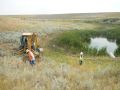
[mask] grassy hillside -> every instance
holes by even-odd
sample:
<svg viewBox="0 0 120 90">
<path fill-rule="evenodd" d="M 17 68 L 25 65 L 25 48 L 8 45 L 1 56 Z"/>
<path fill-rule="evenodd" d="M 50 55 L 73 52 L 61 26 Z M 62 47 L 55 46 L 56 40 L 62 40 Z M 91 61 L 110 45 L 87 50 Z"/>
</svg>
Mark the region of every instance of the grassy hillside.
<svg viewBox="0 0 120 90">
<path fill-rule="evenodd" d="M 119 32 L 120 24 L 120 13 L 101 13 L 95 14 L 95 13 L 89 14 L 78 14 L 56 15 L 46 15 L 24 16 L 0 16 L 0 90 L 120 90 L 120 67 L 119 69 L 120 63 L 120 57 L 113 59 L 105 55 L 101 56 L 96 56 L 90 52 L 84 51 L 84 61 L 83 65 L 79 65 L 79 52 L 81 49 L 86 50 L 86 47 L 90 41 L 90 37 L 100 36 L 104 36 L 111 40 L 117 40 L 117 44 L 118 44 L 120 48 L 120 30 Z M 40 63 L 38 63 L 33 67 L 30 66 L 29 62 L 21 62 L 23 57 L 22 55 L 16 55 L 14 54 L 18 48 L 20 44 L 19 40 L 22 32 L 37 32 L 41 40 L 41 43 L 44 49 L 44 54 Z M 116 54 L 120 55 L 119 54 L 119 49 Z M 71 53 L 72 49 L 75 52 Z"/>
<path fill-rule="evenodd" d="M 82 13 L 84 14 L 69 14 L 63 15 L 65 14 L 58 15 L 60 14 L 56 15 L 42 15 L 26 16 L 0 16 L 0 29 L 1 33 L 3 31 L 29 31 L 42 32 L 40 31 L 45 32 L 50 32 L 63 30 L 67 30 L 82 29 L 89 29 L 102 28 L 106 28 L 105 23 L 112 23 L 110 22 L 117 24 L 119 24 L 120 20 L 120 13 L 90 13 L 92 14 L 86 13 Z M 110 28 L 112 28 L 111 25 L 110 26 L 109 24 Z M 99 24 L 98 22 L 99 20 Z M 107 28 L 109 28 L 108 26 Z"/>
</svg>

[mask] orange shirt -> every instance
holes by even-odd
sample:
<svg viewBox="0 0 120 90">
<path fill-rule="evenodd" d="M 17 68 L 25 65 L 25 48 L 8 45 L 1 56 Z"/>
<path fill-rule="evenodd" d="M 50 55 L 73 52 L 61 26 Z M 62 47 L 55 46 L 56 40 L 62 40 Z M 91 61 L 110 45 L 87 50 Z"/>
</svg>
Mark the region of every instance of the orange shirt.
<svg viewBox="0 0 120 90">
<path fill-rule="evenodd" d="M 30 50 L 28 53 L 29 60 L 32 61 L 34 57 L 34 55 Z"/>
</svg>

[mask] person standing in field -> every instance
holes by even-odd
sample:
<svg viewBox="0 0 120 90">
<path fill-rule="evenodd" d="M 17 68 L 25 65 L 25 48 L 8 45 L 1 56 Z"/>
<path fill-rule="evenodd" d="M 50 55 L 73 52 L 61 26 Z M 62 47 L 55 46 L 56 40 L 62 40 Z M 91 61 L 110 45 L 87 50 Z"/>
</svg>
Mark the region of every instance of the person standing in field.
<svg viewBox="0 0 120 90">
<path fill-rule="evenodd" d="M 83 63 L 83 59 L 84 61 L 83 56 L 83 52 L 80 52 L 79 64 L 82 65 Z"/>
<path fill-rule="evenodd" d="M 35 57 L 33 53 L 31 53 L 33 52 L 27 49 L 26 52 L 28 56 L 29 60 L 29 61 L 32 66 L 35 65 Z"/>
</svg>

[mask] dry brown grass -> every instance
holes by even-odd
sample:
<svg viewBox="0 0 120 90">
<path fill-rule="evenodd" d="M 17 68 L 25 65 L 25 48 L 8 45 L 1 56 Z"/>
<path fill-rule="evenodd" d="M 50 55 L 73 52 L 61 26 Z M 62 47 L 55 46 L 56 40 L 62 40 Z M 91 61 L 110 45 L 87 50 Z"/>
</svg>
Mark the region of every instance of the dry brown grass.
<svg viewBox="0 0 120 90">
<path fill-rule="evenodd" d="M 0 17 L 0 29 L 1 33 L 3 31 L 23 31 L 21 32 L 26 31 L 34 31 L 32 30 L 39 32 L 43 31 L 44 32 L 51 32 L 61 30 L 65 30 L 80 29 L 90 29 L 98 27 L 93 24 L 80 22 L 78 24 L 78 22 L 76 23 L 72 21 L 74 20 L 31 20 L 30 22 L 29 18 L 24 20 L 25 19 L 21 19 L 19 16 L 16 18 L 8 16 L 4 17 Z"/>
<path fill-rule="evenodd" d="M 0 90 L 120 90 L 120 58 L 113 60 L 107 57 L 89 57 L 85 56 L 85 62 L 81 67 L 78 63 L 79 58 L 76 54 L 76 56 L 68 55 L 64 53 L 55 52 L 46 48 L 48 43 L 45 43 L 48 41 L 43 40 L 44 42 L 45 51 L 44 56 L 44 60 L 39 63 L 38 63 L 33 67 L 28 63 L 30 62 L 18 64 L 22 59 L 22 57 L 20 56 L 14 56 L 14 48 L 18 48 L 19 44 L 19 38 L 21 34 L 21 32 L 27 31 L 44 32 L 52 32 L 62 30 L 86 29 L 90 29 L 101 28 L 101 24 L 95 23 L 87 23 L 83 21 L 85 19 L 89 19 L 89 17 L 85 17 L 79 15 L 74 17 L 77 18 L 83 19 L 81 20 L 69 20 L 65 19 L 65 20 L 61 19 L 57 20 L 40 19 L 38 18 L 34 20 L 35 16 L 30 16 L 33 18 L 29 19 L 31 18 L 27 16 L 14 16 L 16 17 L 8 16 L 0 16 L 0 69 Z M 114 13 L 116 14 L 100 14 L 95 15 L 95 19 L 102 19 L 108 17 L 119 17 L 119 12 L 118 14 Z M 104 25 L 102 28 L 109 28 Z M 94 18 L 94 14 L 93 16 L 90 20 Z M 13 32 L 8 32 L 8 31 L 12 31 Z"/>
<path fill-rule="evenodd" d="M 74 63 L 74 65 L 66 62 L 67 63 L 63 62 L 60 63 L 59 61 L 53 60 L 49 57 L 44 57 L 44 60 L 34 66 L 35 67 L 30 66 L 28 62 L 26 63 L 22 63 L 18 68 L 17 64 L 21 59 L 20 57 L 14 56 L 7 56 L 0 58 L 0 90 L 119 90 L 120 88 L 120 72 L 119 66 L 120 61 L 119 60 L 113 61 L 106 57 L 96 57 L 96 60 L 92 60 L 92 57 L 86 58 L 86 59 L 85 63 L 81 66 L 79 66 L 76 59 L 77 59 L 77 57 L 73 57 L 72 62 L 76 62 L 76 66 Z"/>
</svg>

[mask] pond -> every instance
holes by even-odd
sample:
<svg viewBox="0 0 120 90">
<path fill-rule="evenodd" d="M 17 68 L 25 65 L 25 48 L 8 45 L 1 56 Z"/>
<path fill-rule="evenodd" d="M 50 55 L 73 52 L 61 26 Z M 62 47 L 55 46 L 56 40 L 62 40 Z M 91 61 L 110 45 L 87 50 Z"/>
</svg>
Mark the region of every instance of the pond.
<svg viewBox="0 0 120 90">
<path fill-rule="evenodd" d="M 106 38 L 101 37 L 97 37 L 95 38 L 91 38 L 91 42 L 90 43 L 89 48 L 94 48 L 98 50 L 96 51 L 102 50 L 100 49 L 106 48 L 106 51 L 109 56 L 113 58 L 115 58 L 115 55 L 114 54 L 118 47 L 116 43 L 116 41 L 110 41 Z"/>
</svg>

